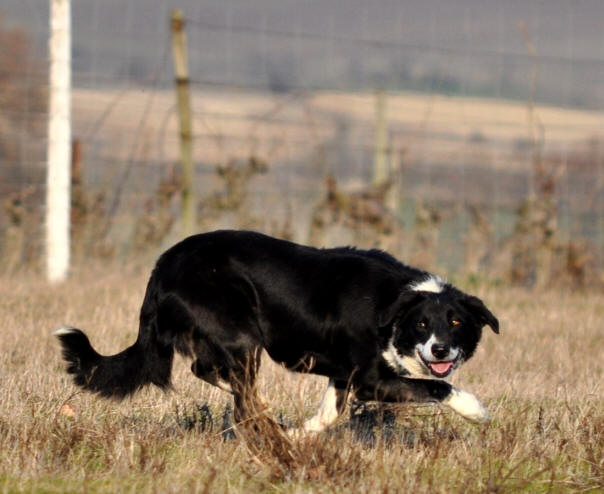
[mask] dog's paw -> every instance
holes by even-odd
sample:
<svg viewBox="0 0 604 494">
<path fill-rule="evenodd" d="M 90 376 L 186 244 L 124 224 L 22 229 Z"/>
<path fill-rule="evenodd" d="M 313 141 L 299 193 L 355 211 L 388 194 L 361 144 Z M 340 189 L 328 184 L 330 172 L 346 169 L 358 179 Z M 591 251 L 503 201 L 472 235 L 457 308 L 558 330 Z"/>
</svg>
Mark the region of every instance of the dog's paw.
<svg viewBox="0 0 604 494">
<path fill-rule="evenodd" d="M 474 394 L 456 388 L 452 388 L 450 395 L 443 401 L 443 404 L 449 407 L 470 421 L 478 423 L 485 423 L 489 421 L 489 416 L 487 410 L 477 398 Z"/>
</svg>

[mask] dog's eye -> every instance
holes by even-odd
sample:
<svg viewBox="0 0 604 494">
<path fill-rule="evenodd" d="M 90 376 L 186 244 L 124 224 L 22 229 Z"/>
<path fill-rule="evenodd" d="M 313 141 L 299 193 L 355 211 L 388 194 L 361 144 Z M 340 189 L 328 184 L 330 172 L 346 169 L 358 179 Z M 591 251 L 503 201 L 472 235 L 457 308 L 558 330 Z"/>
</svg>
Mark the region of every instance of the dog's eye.
<svg viewBox="0 0 604 494">
<path fill-rule="evenodd" d="M 426 328 L 426 323 L 424 321 L 420 321 L 418 322 L 417 323 L 417 327 L 420 328 Z"/>
<path fill-rule="evenodd" d="M 456 327 L 460 325 L 461 323 L 459 319 L 453 318 L 451 321 L 451 326 Z"/>
</svg>

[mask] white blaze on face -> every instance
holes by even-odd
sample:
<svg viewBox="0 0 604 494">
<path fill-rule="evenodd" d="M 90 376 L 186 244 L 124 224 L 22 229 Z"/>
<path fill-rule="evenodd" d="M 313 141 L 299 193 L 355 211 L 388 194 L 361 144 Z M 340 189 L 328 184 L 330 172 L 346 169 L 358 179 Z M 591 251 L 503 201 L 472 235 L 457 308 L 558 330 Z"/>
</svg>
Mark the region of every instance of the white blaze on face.
<svg viewBox="0 0 604 494">
<path fill-rule="evenodd" d="M 409 285 L 409 289 L 412 291 L 420 291 L 436 293 L 441 293 L 445 287 L 446 283 L 443 279 L 436 275 L 429 275 L 422 280 L 414 282 Z"/>
</svg>

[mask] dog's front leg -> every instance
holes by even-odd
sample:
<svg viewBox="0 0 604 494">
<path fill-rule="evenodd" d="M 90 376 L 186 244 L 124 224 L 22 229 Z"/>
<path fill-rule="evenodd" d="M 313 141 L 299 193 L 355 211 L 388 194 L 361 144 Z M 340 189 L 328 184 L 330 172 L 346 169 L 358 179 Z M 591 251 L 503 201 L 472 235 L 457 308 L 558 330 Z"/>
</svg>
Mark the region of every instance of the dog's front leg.
<svg viewBox="0 0 604 494">
<path fill-rule="evenodd" d="M 326 390 L 322 398 L 319 408 L 313 417 L 305 421 L 302 429 L 306 432 L 321 432 L 334 423 L 342 412 L 346 404 L 347 392 L 345 388 L 344 389 L 337 387 L 334 380 L 330 379 Z"/>
<path fill-rule="evenodd" d="M 440 403 L 452 409 L 467 419 L 474 422 L 488 422 L 488 414 L 484 406 L 472 393 L 459 389 L 444 381 L 440 380 L 404 378 L 381 381 L 372 389 L 365 387 L 357 391 L 357 398 L 367 401 L 398 402 L 435 402 Z"/>
<path fill-rule="evenodd" d="M 474 394 L 457 388 L 452 386 L 450 394 L 442 403 L 455 411 L 470 421 L 478 423 L 485 423 L 489 421 L 489 416 L 487 410 Z"/>
<path fill-rule="evenodd" d="M 314 416 L 304 422 L 303 427 L 290 430 L 290 435 L 297 437 L 304 433 L 318 433 L 323 431 L 336 421 L 345 408 L 348 394 L 347 388 L 337 385 L 335 380 L 330 379 L 327 386 L 318 409 Z"/>
</svg>

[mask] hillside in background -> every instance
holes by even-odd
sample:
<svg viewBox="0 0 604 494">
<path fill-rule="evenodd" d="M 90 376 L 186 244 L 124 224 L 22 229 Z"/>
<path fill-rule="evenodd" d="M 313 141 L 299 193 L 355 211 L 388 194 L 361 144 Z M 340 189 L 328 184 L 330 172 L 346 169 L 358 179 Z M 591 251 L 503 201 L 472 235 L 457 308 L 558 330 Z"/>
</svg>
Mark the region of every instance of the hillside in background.
<svg viewBox="0 0 604 494">
<path fill-rule="evenodd" d="M 201 2 L 193 0 L 150 1 L 80 0 L 73 4 L 75 84 L 84 87 L 158 83 L 166 85 L 171 81 L 171 71 L 161 69 L 169 39 L 169 11 L 180 7 L 189 21 L 189 42 L 193 80 L 212 85 L 232 84 L 286 91 L 293 88 L 357 90 L 378 87 L 427 92 L 527 100 L 534 65 L 527 42 L 534 46 L 538 61 L 536 99 L 541 102 L 598 109 L 604 107 L 604 38 L 601 27 L 604 16 L 604 3 L 599 0 L 572 2 L 561 0 L 538 1 L 458 0 L 454 2 L 438 0 L 381 0 L 366 2 L 358 0 L 300 1 L 257 0 L 253 2 L 212 0 Z M 41 48 L 46 49 L 48 0 L 4 0 L 0 12 L 9 22 L 23 24 L 35 35 Z"/>
</svg>

